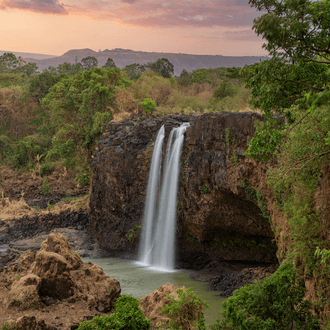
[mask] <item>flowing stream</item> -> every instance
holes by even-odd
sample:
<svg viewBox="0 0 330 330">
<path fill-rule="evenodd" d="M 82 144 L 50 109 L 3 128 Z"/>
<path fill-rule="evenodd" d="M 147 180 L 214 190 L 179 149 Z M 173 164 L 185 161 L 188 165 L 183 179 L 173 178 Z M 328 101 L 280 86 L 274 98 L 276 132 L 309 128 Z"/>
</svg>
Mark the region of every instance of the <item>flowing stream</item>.
<svg viewBox="0 0 330 330">
<path fill-rule="evenodd" d="M 180 160 L 185 130 L 191 125 L 188 123 L 184 123 L 179 127 L 175 128 L 170 132 L 165 155 L 163 177 L 161 181 L 163 142 L 165 136 L 164 131 L 164 126 L 162 126 L 158 133 L 155 144 L 151 163 L 144 214 L 139 255 L 139 260 L 142 265 L 148 266 L 154 269 L 172 273 L 174 269 L 176 214 L 177 206 L 177 191 L 180 166 Z"/>
</svg>

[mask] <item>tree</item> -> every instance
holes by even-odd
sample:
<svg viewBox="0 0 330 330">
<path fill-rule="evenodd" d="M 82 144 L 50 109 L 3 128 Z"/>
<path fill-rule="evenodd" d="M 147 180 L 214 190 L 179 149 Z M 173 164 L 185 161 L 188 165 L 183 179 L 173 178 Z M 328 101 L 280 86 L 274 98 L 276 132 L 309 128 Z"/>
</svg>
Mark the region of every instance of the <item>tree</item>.
<svg viewBox="0 0 330 330">
<path fill-rule="evenodd" d="M 111 68 L 115 68 L 116 66 L 114 62 L 111 58 L 108 58 L 106 62 L 103 67 L 106 68 L 106 67 Z"/>
<path fill-rule="evenodd" d="M 184 86 L 188 86 L 190 84 L 191 80 L 191 73 L 190 73 L 185 69 L 183 69 L 177 81 L 178 81 L 178 84 Z"/>
<path fill-rule="evenodd" d="M 31 78 L 29 82 L 29 90 L 32 96 L 33 96 L 39 101 L 41 101 L 47 94 L 50 88 L 55 85 L 58 81 L 56 74 L 46 70 L 46 71 L 43 72 Z"/>
<path fill-rule="evenodd" d="M 85 70 L 89 70 L 93 68 L 98 66 L 98 60 L 93 56 L 89 56 L 87 57 L 82 59 L 81 61 L 82 69 Z"/>
<path fill-rule="evenodd" d="M 143 65 L 136 63 L 132 63 L 134 64 L 126 65 L 123 69 L 123 71 L 127 73 L 129 79 L 132 80 L 136 80 L 140 77 L 142 73 L 146 71 L 146 67 Z"/>
<path fill-rule="evenodd" d="M 170 78 L 174 73 L 174 67 L 172 63 L 166 58 L 163 58 L 159 59 L 155 62 L 149 62 L 147 65 L 147 67 L 151 70 L 164 77 L 165 78 Z"/>
<path fill-rule="evenodd" d="M 228 96 L 232 96 L 235 95 L 236 91 L 234 87 L 232 85 L 228 80 L 223 80 L 220 84 L 220 85 L 215 88 L 213 92 L 213 97 L 220 99 L 224 98 Z"/>
<path fill-rule="evenodd" d="M 285 129 L 284 121 L 278 117 L 274 119 L 274 114 L 285 115 L 290 125 L 294 125 L 291 107 L 297 107 L 302 114 L 301 119 L 316 107 L 328 102 L 330 95 L 330 33 L 330 1 L 300 0 L 250 0 L 249 3 L 258 10 L 266 13 L 254 21 L 253 29 L 257 34 L 262 36 L 266 41 L 263 47 L 271 54 L 271 59 L 248 67 L 244 71 L 248 75 L 246 86 L 252 89 L 252 95 L 251 106 L 262 110 L 268 122 L 260 125 L 254 138 L 251 142 L 248 154 L 260 160 L 265 160 L 271 157 L 281 141 L 281 130 Z"/>
<path fill-rule="evenodd" d="M 26 64 L 22 57 L 19 56 L 18 59 L 15 54 L 11 53 L 5 53 L 1 56 L 0 57 L 0 66 L 1 72 L 9 72 Z"/>
</svg>

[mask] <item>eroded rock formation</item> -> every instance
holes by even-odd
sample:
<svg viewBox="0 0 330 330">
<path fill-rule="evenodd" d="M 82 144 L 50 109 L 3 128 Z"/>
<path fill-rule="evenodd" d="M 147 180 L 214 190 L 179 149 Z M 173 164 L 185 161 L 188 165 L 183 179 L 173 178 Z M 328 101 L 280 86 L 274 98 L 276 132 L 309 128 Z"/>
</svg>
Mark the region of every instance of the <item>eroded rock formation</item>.
<svg viewBox="0 0 330 330">
<path fill-rule="evenodd" d="M 248 188 L 253 187 L 254 194 L 258 189 L 263 190 L 265 186 L 265 177 L 266 167 L 246 158 L 244 154 L 249 140 L 254 135 L 254 122 L 261 117 L 255 113 L 220 113 L 197 115 L 175 115 L 118 123 L 109 123 L 98 143 L 92 163 L 93 175 L 90 202 L 90 232 L 100 245 L 114 254 L 136 253 L 139 239 L 139 226 L 142 220 L 147 183 L 154 142 L 159 128 L 164 124 L 167 138 L 172 128 L 189 121 L 191 126 L 187 129 L 181 161 L 181 170 L 178 194 L 177 259 L 180 267 L 200 269 L 209 263 L 224 260 L 274 262 L 276 247 L 272 242 L 274 236 L 268 219 L 262 213 L 257 200 L 251 198 Z"/>
<path fill-rule="evenodd" d="M 83 263 L 79 255 L 72 250 L 66 238 L 61 233 L 51 233 L 42 244 L 40 249 L 36 254 L 29 249 L 16 260 L 9 262 L 6 267 L 0 269 L 0 323 L 10 319 L 14 320 L 24 312 L 26 318 L 16 320 L 17 329 L 29 329 L 23 327 L 28 325 L 32 329 L 47 329 L 38 323 L 43 322 L 57 329 L 67 329 L 76 324 L 89 317 L 109 312 L 115 300 L 120 295 L 121 289 L 119 282 L 104 274 L 102 268 L 95 264 L 89 263 Z"/>
</svg>

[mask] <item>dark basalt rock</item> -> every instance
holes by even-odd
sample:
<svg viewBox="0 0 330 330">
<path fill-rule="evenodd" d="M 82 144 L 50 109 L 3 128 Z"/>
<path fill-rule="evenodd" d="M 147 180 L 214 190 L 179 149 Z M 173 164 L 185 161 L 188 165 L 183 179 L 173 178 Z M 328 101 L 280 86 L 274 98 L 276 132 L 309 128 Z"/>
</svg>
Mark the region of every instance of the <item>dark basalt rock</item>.
<svg viewBox="0 0 330 330">
<path fill-rule="evenodd" d="M 272 242 L 274 235 L 267 220 L 262 216 L 257 202 L 249 200 L 242 185 L 243 178 L 256 189 L 263 189 L 265 183 L 262 178 L 265 170 L 263 166 L 245 157 L 244 152 L 254 133 L 254 122 L 262 117 L 256 113 L 219 113 L 198 115 L 176 115 L 116 123 L 107 123 L 93 156 L 92 167 L 93 172 L 90 202 L 89 230 L 100 246 L 115 255 L 128 255 L 133 256 L 138 252 L 139 234 L 133 242 L 126 236 L 131 230 L 136 231 L 136 225 L 141 224 L 142 219 L 149 172 L 154 143 L 159 129 L 164 123 L 166 135 L 164 145 L 171 129 L 178 126 L 183 122 L 190 122 L 190 126 L 187 130 L 182 152 L 180 180 L 178 189 L 177 232 L 177 265 L 180 267 L 200 269 L 210 262 L 223 260 L 273 263 L 276 259 L 275 254 L 276 247 Z"/>
</svg>

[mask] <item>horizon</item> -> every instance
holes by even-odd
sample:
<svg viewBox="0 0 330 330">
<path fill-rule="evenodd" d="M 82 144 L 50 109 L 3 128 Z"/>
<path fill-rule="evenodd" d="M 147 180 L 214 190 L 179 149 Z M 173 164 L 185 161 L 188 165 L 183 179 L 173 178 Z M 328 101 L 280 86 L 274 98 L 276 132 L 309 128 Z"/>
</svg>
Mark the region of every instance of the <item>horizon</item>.
<svg viewBox="0 0 330 330">
<path fill-rule="evenodd" d="M 261 14 L 250 6 L 247 0 L 169 0 L 165 2 L 160 0 L 114 0 L 110 1 L 90 0 L 69 0 L 64 4 L 56 0 L 0 0 L 0 32 L 1 48 L 19 52 L 60 56 L 71 49 L 78 49 L 89 48 L 93 50 L 119 48 L 147 52 L 179 53 L 199 55 L 244 56 L 263 56 L 268 54 L 262 47 L 263 40 L 252 31 L 253 20 Z"/>
<path fill-rule="evenodd" d="M 117 49 L 118 49 L 136 52 L 157 53 L 162 53 L 186 55 L 209 56 L 213 56 L 234 57 L 251 57 L 249 56 L 258 57 L 267 57 L 268 55 L 269 54 L 245 55 L 233 55 L 211 54 L 196 54 L 192 53 L 174 52 L 163 52 L 155 50 L 151 51 L 140 50 L 136 50 L 128 48 L 121 48 L 117 47 L 110 49 L 107 48 L 103 49 L 99 49 L 97 50 L 85 47 L 85 48 L 74 49 L 70 49 L 60 54 L 51 54 L 41 53 L 31 52 L 19 50 L 20 51 L 14 50 L 0 50 L 0 55 L 7 52 L 10 53 L 21 53 L 35 55 L 41 55 L 59 57 L 71 51 L 85 50 L 89 50 L 93 51 L 97 53 L 101 53 L 107 50 L 109 51 L 113 51 Z"/>
</svg>

